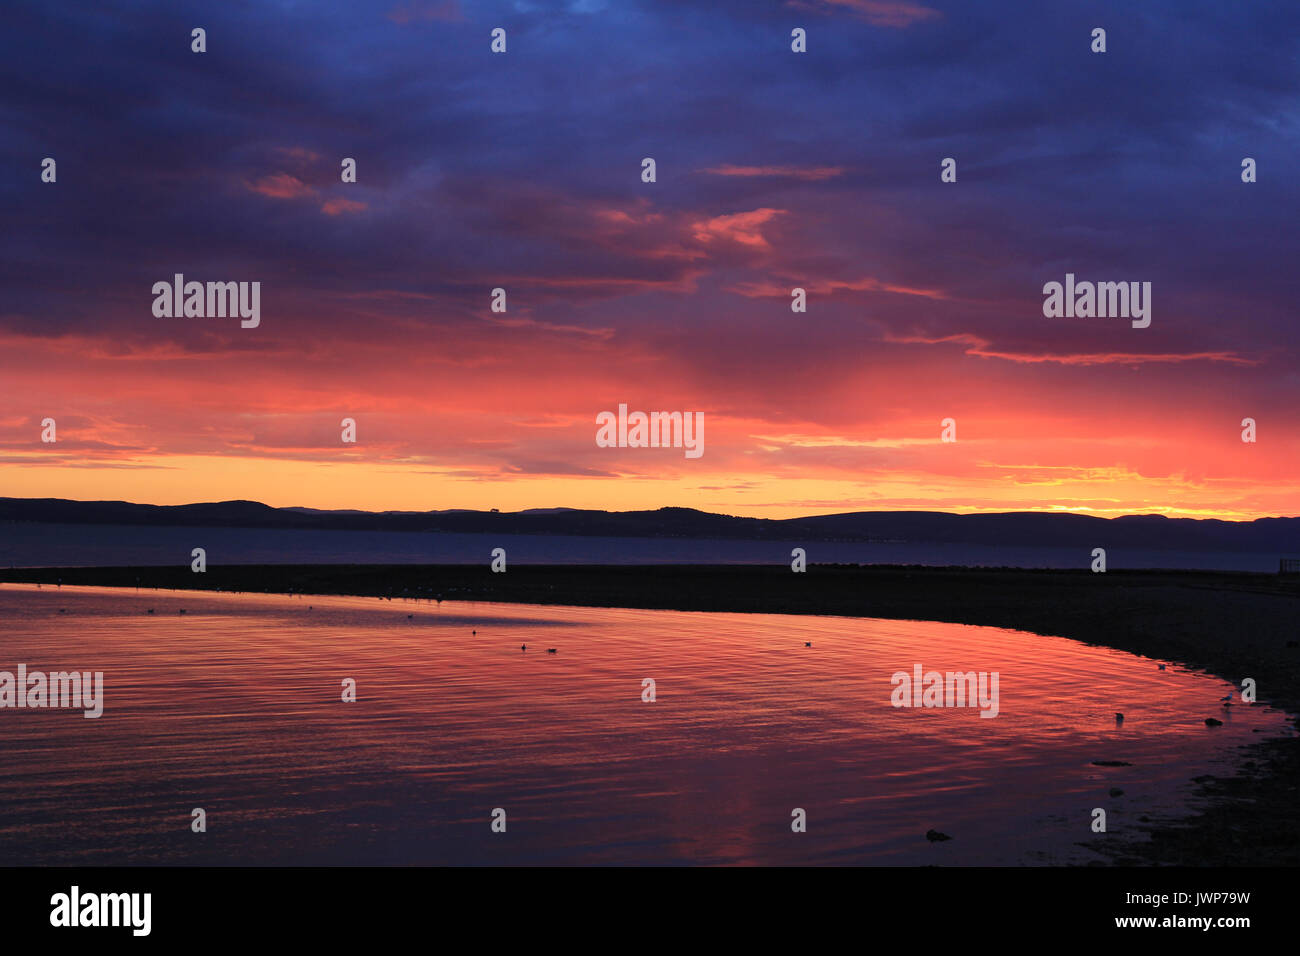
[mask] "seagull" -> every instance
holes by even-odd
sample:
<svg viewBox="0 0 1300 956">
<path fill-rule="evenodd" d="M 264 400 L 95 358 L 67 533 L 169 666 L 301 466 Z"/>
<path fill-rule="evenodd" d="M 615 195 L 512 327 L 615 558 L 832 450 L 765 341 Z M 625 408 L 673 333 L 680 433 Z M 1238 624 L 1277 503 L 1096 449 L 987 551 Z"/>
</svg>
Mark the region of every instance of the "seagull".
<svg viewBox="0 0 1300 956">
<path fill-rule="evenodd" d="M 1224 701 L 1230 702 L 1232 699 L 1232 690 L 1230 692 L 1219 700 Z"/>
</svg>

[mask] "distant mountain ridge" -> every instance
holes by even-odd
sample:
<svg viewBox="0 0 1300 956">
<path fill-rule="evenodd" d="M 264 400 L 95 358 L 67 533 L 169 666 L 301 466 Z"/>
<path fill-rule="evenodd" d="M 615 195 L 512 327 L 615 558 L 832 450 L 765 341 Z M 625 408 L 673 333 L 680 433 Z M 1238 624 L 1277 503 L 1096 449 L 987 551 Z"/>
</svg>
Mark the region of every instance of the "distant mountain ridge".
<svg viewBox="0 0 1300 956">
<path fill-rule="evenodd" d="M 0 498 L 0 522 L 267 528 L 380 531 L 810 541 L 932 542 L 992 545 L 1095 547 L 1120 546 L 1189 551 L 1235 551 L 1300 553 L 1300 517 L 1262 518 L 1247 522 L 1140 515 L 1112 518 L 1060 513 L 1020 512 L 968 515 L 921 511 L 845 513 L 786 519 L 737 517 L 681 508 L 620 512 L 557 508 L 505 513 L 461 510 L 410 512 L 327 511 L 303 508 L 276 508 L 248 500 L 163 506 L 114 501 Z"/>
</svg>

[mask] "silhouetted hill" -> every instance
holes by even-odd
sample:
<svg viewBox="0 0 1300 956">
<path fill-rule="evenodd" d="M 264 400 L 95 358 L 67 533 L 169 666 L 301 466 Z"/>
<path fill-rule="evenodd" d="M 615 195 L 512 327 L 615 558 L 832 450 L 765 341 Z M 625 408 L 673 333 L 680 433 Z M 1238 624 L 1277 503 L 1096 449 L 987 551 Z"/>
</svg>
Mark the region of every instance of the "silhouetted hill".
<svg viewBox="0 0 1300 956">
<path fill-rule="evenodd" d="M 1047 513 L 952 514 L 939 512 L 862 512 L 787 519 L 736 517 L 683 508 L 620 512 L 573 509 L 539 509 L 510 513 L 457 510 L 421 512 L 326 511 L 302 508 L 275 508 L 253 501 L 230 501 L 173 506 L 46 499 L 0 498 L 0 521 L 75 524 L 277 528 L 386 531 L 817 541 L 884 541 L 1086 547 L 1105 545 L 1154 549 L 1296 553 L 1300 548 L 1300 517 L 1265 518 L 1247 522 L 1137 515 L 1109 519 L 1086 515 Z"/>
</svg>

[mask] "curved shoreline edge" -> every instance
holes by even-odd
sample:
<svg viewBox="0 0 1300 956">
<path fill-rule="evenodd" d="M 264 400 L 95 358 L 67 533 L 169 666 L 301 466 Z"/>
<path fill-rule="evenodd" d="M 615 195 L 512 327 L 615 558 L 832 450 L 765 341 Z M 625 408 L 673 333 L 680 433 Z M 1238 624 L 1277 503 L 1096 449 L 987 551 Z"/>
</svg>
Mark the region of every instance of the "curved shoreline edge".
<svg viewBox="0 0 1300 956">
<path fill-rule="evenodd" d="M 486 561 L 481 565 L 261 565 L 211 566 L 200 575 L 183 566 L 120 568 L 33 568 L 0 570 L 0 582 L 360 596 L 702 611 L 830 615 L 936 621 L 1007 628 L 1073 639 L 1207 671 L 1238 686 L 1248 676 L 1257 681 L 1260 702 L 1286 711 L 1295 727 L 1300 723 L 1300 575 L 1181 571 L 1088 571 L 835 565 L 811 565 L 800 575 L 782 566 L 600 566 L 512 565 L 507 573 L 492 573 Z M 1300 866 L 1300 736 L 1264 740 L 1244 747 L 1234 777 L 1197 777 L 1199 812 L 1175 824 L 1148 827 L 1149 841 L 1123 839 L 1087 844 L 1120 865 L 1247 866 Z"/>
</svg>

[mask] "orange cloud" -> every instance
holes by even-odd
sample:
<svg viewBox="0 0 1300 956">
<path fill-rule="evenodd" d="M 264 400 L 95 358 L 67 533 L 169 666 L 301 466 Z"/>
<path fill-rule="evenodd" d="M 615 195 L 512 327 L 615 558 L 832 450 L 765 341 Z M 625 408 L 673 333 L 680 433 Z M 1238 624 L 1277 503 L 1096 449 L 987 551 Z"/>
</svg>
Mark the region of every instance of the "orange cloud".
<svg viewBox="0 0 1300 956">
<path fill-rule="evenodd" d="M 1150 363 L 1169 364 L 1197 361 L 1221 362 L 1241 366 L 1257 366 L 1261 362 L 1226 351 L 1209 351 L 1182 353 L 1130 353 L 1112 352 L 1090 353 L 1043 353 L 998 351 L 989 348 L 990 341 L 965 333 L 939 337 L 911 336 L 898 336 L 886 333 L 885 340 L 897 344 L 935 344 L 956 343 L 966 345 L 965 354 L 986 358 L 996 358 L 1014 362 L 1031 364 L 1046 363 L 1081 366 L 1114 364 L 1119 365 L 1133 365 Z"/>
<path fill-rule="evenodd" d="M 1058 354 L 1008 353 L 985 350 L 968 350 L 967 354 L 1024 363 L 1054 363 L 1066 365 L 1099 365 L 1110 364 L 1131 365 L 1151 363 L 1174 364 L 1195 361 L 1223 362 L 1243 366 L 1253 366 L 1261 363 L 1229 352 L 1165 353 L 1142 354 L 1138 353 L 1090 353 Z"/>
<path fill-rule="evenodd" d="M 728 290 L 749 298 L 760 298 L 790 295 L 790 289 L 796 285 L 803 288 L 811 294 L 829 295 L 841 290 L 883 292 L 943 300 L 949 298 L 946 294 L 938 290 L 916 288 L 889 283 L 870 277 L 864 277 L 856 280 L 806 280 L 795 278 L 787 279 L 788 284 L 764 282 L 739 283 Z"/>
</svg>

